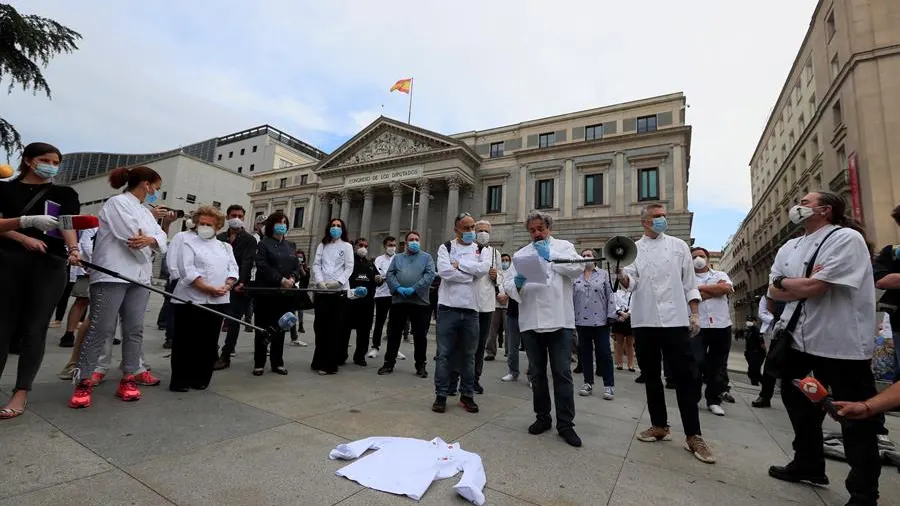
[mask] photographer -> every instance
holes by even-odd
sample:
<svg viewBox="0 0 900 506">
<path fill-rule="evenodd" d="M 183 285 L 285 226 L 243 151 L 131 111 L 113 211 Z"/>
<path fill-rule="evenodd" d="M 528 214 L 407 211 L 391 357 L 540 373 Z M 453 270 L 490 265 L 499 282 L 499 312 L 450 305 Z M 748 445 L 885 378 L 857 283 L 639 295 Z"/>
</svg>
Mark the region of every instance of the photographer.
<svg viewBox="0 0 900 506">
<path fill-rule="evenodd" d="M 883 248 L 875 259 L 873 267 L 876 289 L 886 290 L 879 302 L 879 308 L 890 315 L 890 323 L 894 338 L 896 359 L 895 363 L 898 369 L 894 381 L 897 382 L 900 371 L 900 348 L 897 344 L 900 337 L 900 245 L 888 245 Z M 900 205 L 893 209 L 891 216 L 900 227 Z"/>
</svg>

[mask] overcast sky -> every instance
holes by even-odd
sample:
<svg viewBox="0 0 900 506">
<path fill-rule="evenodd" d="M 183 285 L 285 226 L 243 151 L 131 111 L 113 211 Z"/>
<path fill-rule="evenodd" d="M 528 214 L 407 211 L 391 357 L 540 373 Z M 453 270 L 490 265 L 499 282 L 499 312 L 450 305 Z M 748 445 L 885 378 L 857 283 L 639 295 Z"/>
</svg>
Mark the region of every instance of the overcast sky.
<svg viewBox="0 0 900 506">
<path fill-rule="evenodd" d="M 19 129 L 25 143 L 38 140 L 54 143 L 64 151 L 158 152 L 267 122 L 329 152 L 380 114 L 406 119 L 406 96 L 387 91 L 397 79 L 414 76 L 413 123 L 438 132 L 454 134 L 683 90 L 689 102 L 687 120 L 693 127 L 689 197 L 697 244 L 719 249 L 751 206 L 748 162 L 808 26 L 816 0 L 762 0 L 738 3 L 718 0 L 564 1 L 560 2 L 508 0 L 405 1 L 337 0 L 331 2 L 210 0 L 134 2 L 117 0 L 21 0 L 11 2 L 21 12 L 51 17 L 84 35 L 77 53 L 56 57 L 44 73 L 53 91 L 53 101 L 16 90 L 10 95 L 0 95 L 0 112 Z"/>
</svg>

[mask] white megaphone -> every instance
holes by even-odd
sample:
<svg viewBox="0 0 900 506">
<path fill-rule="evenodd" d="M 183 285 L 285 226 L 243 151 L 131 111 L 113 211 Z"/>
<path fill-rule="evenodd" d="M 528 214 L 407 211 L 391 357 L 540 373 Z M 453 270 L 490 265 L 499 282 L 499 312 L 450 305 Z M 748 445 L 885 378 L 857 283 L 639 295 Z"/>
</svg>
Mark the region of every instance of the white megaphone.
<svg viewBox="0 0 900 506">
<path fill-rule="evenodd" d="M 603 255 L 607 262 L 607 266 L 608 272 L 613 261 L 615 261 L 615 271 L 616 275 L 610 272 L 610 278 L 615 277 L 616 280 L 613 287 L 613 291 L 617 291 L 619 287 L 619 283 L 617 275 L 620 268 L 627 266 L 632 264 L 636 258 L 637 254 L 637 250 L 635 242 L 629 238 L 624 236 L 614 236 L 605 243 L 603 250 Z"/>
</svg>

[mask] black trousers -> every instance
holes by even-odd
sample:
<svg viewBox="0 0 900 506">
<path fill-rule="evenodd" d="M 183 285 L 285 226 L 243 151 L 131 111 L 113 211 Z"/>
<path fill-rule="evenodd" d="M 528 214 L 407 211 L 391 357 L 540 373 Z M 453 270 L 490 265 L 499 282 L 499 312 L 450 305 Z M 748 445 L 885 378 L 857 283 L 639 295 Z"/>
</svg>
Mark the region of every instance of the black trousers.
<svg viewBox="0 0 900 506">
<path fill-rule="evenodd" d="M 342 351 L 340 348 L 341 340 L 348 317 L 347 310 L 347 299 L 338 295 L 324 294 L 316 294 L 314 302 L 314 316 L 315 349 L 311 365 L 311 369 L 331 373 L 336 373 L 342 356 L 346 353 L 346 345 Z"/>
<path fill-rule="evenodd" d="M 652 425 L 658 427 L 668 427 L 668 423 L 664 390 L 661 378 L 661 360 L 666 360 L 676 387 L 676 396 L 680 413 L 686 436 L 701 435 L 698 406 L 700 383 L 688 327 L 633 327 L 636 347 L 639 351 L 638 356 L 639 365 L 646 380 L 645 386 L 648 405 Z"/>
<path fill-rule="evenodd" d="M 425 366 L 427 354 L 427 334 L 430 326 L 431 314 L 430 306 L 407 303 L 392 304 L 389 315 L 387 338 L 387 348 L 385 354 L 384 367 L 394 367 L 401 342 L 401 334 L 409 321 L 411 327 L 414 343 L 414 359 L 416 367 Z"/>
<path fill-rule="evenodd" d="M 4 288 L 0 292 L 0 375 L 4 371 L 11 345 L 19 352 L 15 390 L 30 391 L 43 360 L 49 321 L 67 283 L 66 262 L 54 256 L 35 252 L 14 250 L 0 252 L 0 279 Z"/>
<path fill-rule="evenodd" d="M 168 328 L 170 323 L 174 323 L 174 319 L 171 316 L 171 301 L 170 297 L 164 297 L 164 300 L 157 317 L 157 326 L 166 328 L 166 339 L 171 339 L 174 337 L 174 333 L 169 332 Z M 165 291 L 172 293 L 177 285 L 178 279 L 171 279 L 166 282 Z"/>
<path fill-rule="evenodd" d="M 54 320 L 58 321 L 62 321 L 68 307 L 68 302 L 75 283 L 73 282 L 67 282 L 56 306 Z M 67 277 L 68 275 L 68 268 L 67 270 Z"/>
<path fill-rule="evenodd" d="M 832 392 L 834 398 L 844 401 L 864 401 L 876 394 L 874 378 L 869 360 L 844 360 L 819 357 L 792 349 L 782 374 L 782 398 L 795 433 L 793 444 L 795 464 L 803 470 L 814 473 L 825 473 L 822 425 L 825 413 L 821 407 L 810 402 L 800 390 L 791 385 L 792 380 L 806 377 L 811 373 Z M 854 504 L 876 505 L 878 497 L 878 482 L 881 470 L 877 436 L 879 429 L 884 423 L 884 414 L 862 420 L 849 420 L 842 424 L 843 442 L 847 461 L 851 469 L 845 482 L 846 487 Z"/>
<path fill-rule="evenodd" d="M 222 348 L 222 356 L 230 359 L 230 354 L 235 350 L 241 329 L 241 324 L 231 320 L 225 322 L 227 331 L 224 345 Z M 249 301 L 247 295 L 234 292 L 231 292 L 230 304 L 227 307 L 226 313 L 240 320 L 246 312 Z"/>
<path fill-rule="evenodd" d="M 338 365 L 343 365 L 349 357 L 349 345 L 351 332 L 355 331 L 356 335 L 356 340 L 353 358 L 354 362 L 365 360 L 365 355 L 368 350 L 369 338 L 374 317 L 375 305 L 374 299 L 361 299 L 347 302 L 347 321 L 341 336 L 339 359 Z"/>
<path fill-rule="evenodd" d="M 170 308 L 174 315 L 175 329 L 172 345 L 170 388 L 176 389 L 189 388 L 203 389 L 209 385 L 213 374 L 213 368 L 217 358 L 218 339 L 223 318 L 190 304 L 174 303 Z M 227 312 L 228 304 L 205 305 L 220 312 Z"/>
<path fill-rule="evenodd" d="M 691 339 L 695 357 L 701 381 L 700 388 L 704 383 L 706 386 L 705 394 L 707 406 L 720 404 L 721 393 L 725 392 L 727 384 L 726 367 L 731 345 L 731 327 L 723 328 L 703 328 L 698 335 Z"/>
<path fill-rule="evenodd" d="M 392 305 L 392 297 L 375 297 L 375 317 L 374 328 L 372 334 L 372 347 L 376 349 L 380 349 L 382 338 L 382 333 Z"/>
<path fill-rule="evenodd" d="M 290 297 L 274 296 L 256 298 L 254 306 L 254 324 L 265 329 L 278 329 L 280 331 L 267 334 L 255 330 L 254 343 L 254 368 L 259 369 L 265 367 L 267 347 L 269 352 L 269 363 L 273 369 L 284 366 L 283 355 L 284 343 L 286 331 L 279 329 L 278 324 L 278 320 L 287 312 L 293 311 Z"/>
</svg>

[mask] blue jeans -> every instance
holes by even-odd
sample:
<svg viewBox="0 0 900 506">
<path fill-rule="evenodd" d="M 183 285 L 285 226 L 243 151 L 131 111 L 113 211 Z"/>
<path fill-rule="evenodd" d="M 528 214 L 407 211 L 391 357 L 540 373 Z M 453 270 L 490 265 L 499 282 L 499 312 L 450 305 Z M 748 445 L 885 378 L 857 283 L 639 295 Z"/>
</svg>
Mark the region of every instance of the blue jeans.
<svg viewBox="0 0 900 506">
<path fill-rule="evenodd" d="M 475 357 L 479 342 L 479 314 L 473 310 L 460 309 L 439 305 L 436 329 L 437 352 L 435 370 L 435 387 L 436 395 L 446 397 L 451 391 L 451 377 L 454 366 L 458 367 L 461 378 L 459 389 L 461 395 L 470 397 L 474 394 L 475 374 Z"/>
<path fill-rule="evenodd" d="M 579 360 L 582 366 L 585 383 L 594 385 L 594 351 L 597 350 L 598 367 L 602 375 L 604 386 L 615 387 L 613 361 L 610 346 L 610 326 L 577 326 Z"/>
<path fill-rule="evenodd" d="M 549 385 L 547 375 L 548 361 L 553 378 L 554 401 L 556 409 L 557 431 L 572 427 L 575 414 L 574 393 L 571 369 L 571 359 L 573 335 L 572 329 L 563 329 L 553 332 L 540 333 L 533 331 L 521 332 L 529 362 L 529 368 L 532 384 L 534 413 L 539 421 L 552 421 Z"/>
</svg>

